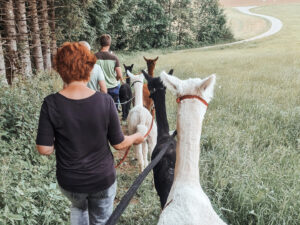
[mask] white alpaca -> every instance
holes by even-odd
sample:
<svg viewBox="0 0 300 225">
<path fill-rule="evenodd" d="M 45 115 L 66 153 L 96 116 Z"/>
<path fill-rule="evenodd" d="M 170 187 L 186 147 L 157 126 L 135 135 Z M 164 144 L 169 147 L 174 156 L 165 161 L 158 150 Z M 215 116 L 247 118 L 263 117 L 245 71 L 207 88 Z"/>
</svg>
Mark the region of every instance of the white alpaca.
<svg viewBox="0 0 300 225">
<path fill-rule="evenodd" d="M 176 150 L 176 160 L 174 180 L 166 205 L 160 216 L 158 224 L 163 225 L 226 225 L 219 217 L 214 210 L 209 199 L 202 189 L 199 180 L 199 169 L 200 143 L 200 139 L 203 119 L 206 112 L 207 106 L 197 98 L 180 100 L 178 104 L 177 122 L 178 140 Z M 160 77 L 166 87 L 179 97 L 187 95 L 196 95 L 208 102 L 213 98 L 213 90 L 215 83 L 215 74 L 203 80 L 198 78 L 185 80 L 183 81 L 175 77 L 168 75 L 162 71 Z"/>
<path fill-rule="evenodd" d="M 127 73 L 131 80 L 131 82 L 134 87 L 135 105 L 130 111 L 127 119 L 128 125 L 129 134 L 132 134 L 136 132 L 141 132 L 144 136 L 150 128 L 152 120 L 152 116 L 148 110 L 143 106 L 143 79 L 144 79 L 143 75 L 132 75 L 127 69 Z M 149 134 L 145 140 L 142 144 L 136 145 L 134 147 L 138 161 L 139 165 L 140 171 L 142 171 L 147 167 L 148 163 L 148 151 L 151 157 L 152 152 L 156 144 L 157 136 L 157 127 L 155 121 L 153 121 L 153 125 L 151 130 Z"/>
</svg>

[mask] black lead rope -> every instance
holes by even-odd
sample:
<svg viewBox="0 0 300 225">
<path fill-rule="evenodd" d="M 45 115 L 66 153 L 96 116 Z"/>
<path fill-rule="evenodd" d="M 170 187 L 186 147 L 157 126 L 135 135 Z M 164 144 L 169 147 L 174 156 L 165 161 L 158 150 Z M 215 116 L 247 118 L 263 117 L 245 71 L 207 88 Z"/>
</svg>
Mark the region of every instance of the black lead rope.
<svg viewBox="0 0 300 225">
<path fill-rule="evenodd" d="M 167 143 L 165 146 L 159 153 L 143 171 L 136 179 L 130 188 L 127 192 L 123 197 L 118 205 L 110 217 L 106 224 L 107 225 L 115 225 L 122 214 L 128 205 L 130 201 L 145 178 L 154 167 L 160 160 L 166 152 L 170 144 L 171 143 Z"/>
</svg>

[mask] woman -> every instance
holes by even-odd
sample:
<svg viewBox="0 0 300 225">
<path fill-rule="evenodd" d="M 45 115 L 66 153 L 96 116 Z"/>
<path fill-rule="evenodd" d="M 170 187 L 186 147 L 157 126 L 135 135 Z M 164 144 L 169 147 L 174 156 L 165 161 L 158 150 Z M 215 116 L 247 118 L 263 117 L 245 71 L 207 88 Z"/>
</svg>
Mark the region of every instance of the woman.
<svg viewBox="0 0 300 225">
<path fill-rule="evenodd" d="M 113 100 L 109 95 L 89 89 L 86 84 L 89 81 L 90 73 L 96 61 L 96 57 L 83 45 L 79 43 L 66 43 L 58 50 L 54 60 L 55 68 L 67 86 L 62 90 L 45 98 L 41 108 L 37 137 L 36 142 L 39 153 L 43 155 L 50 155 L 55 149 L 57 164 L 57 180 L 63 194 L 72 202 L 71 211 L 71 224 L 105 224 L 112 212 L 113 208 L 113 203 L 116 192 L 116 172 L 114 166 L 113 156 L 109 147 L 109 143 L 117 150 L 124 149 L 133 144 L 138 144 L 142 142 L 144 138 L 141 134 L 137 133 L 130 136 L 124 136 L 121 129 L 117 112 Z"/>
</svg>

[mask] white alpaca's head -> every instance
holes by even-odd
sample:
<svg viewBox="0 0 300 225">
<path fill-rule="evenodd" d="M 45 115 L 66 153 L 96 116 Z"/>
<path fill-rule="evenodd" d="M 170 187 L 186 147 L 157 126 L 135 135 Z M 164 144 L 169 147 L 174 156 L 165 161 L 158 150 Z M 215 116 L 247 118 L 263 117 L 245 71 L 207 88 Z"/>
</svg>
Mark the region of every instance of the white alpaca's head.
<svg viewBox="0 0 300 225">
<path fill-rule="evenodd" d="M 217 75 L 213 74 L 204 79 L 196 78 L 190 78 L 186 80 L 181 80 L 174 76 L 168 75 L 164 70 L 160 75 L 160 77 L 163 83 L 171 92 L 179 97 L 179 96 L 190 95 L 196 95 L 202 98 L 208 103 L 210 102 L 213 96 L 214 87 L 216 80 L 216 76 Z"/>
<path fill-rule="evenodd" d="M 128 69 L 127 71 L 127 75 L 130 77 L 131 81 L 132 84 L 137 83 L 139 83 L 143 84 L 144 78 L 143 74 L 136 75 L 132 74 Z"/>
</svg>

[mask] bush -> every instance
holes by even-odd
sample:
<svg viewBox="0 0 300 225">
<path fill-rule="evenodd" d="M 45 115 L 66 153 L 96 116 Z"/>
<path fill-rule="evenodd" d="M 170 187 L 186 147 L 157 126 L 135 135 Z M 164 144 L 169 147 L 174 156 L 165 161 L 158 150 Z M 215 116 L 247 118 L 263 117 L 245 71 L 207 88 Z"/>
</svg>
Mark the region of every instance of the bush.
<svg viewBox="0 0 300 225">
<path fill-rule="evenodd" d="M 68 211 L 67 202 L 59 193 L 59 191 L 56 187 L 55 168 L 55 156 L 48 157 L 39 155 L 35 148 L 35 140 L 40 108 L 44 97 L 56 90 L 60 82 L 55 75 L 49 77 L 49 74 L 41 74 L 31 80 L 19 82 L 10 88 L 0 87 L 0 161 L 1 165 L 0 170 L 0 175 L 1 179 L 0 186 L 0 224 L 61 224 L 69 219 L 65 218 L 69 213 L 57 213 Z"/>
</svg>

